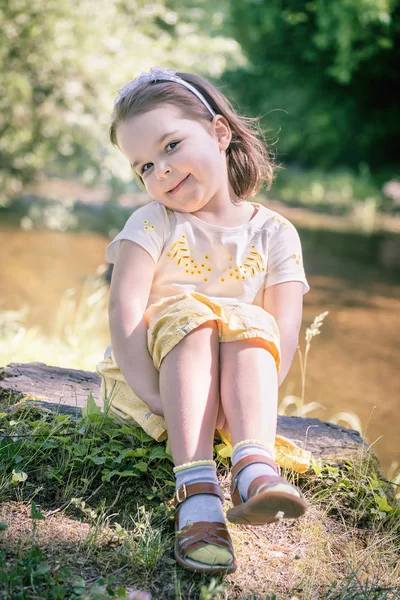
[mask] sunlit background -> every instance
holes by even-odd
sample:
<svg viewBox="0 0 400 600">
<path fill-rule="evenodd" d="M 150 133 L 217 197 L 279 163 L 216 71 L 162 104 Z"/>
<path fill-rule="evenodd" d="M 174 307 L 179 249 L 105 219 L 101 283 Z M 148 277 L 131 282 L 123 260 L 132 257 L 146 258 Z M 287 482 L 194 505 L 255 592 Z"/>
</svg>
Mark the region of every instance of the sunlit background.
<svg viewBox="0 0 400 600">
<path fill-rule="evenodd" d="M 108 126 L 116 93 L 126 82 L 155 65 L 198 73 L 210 79 L 240 110 L 251 116 L 260 115 L 270 144 L 282 166 L 272 189 L 255 198 L 294 222 L 303 240 L 304 261 L 311 290 L 305 297 L 303 326 L 300 345 L 304 360 L 306 331 L 317 316 L 327 312 L 308 352 L 305 389 L 302 384 L 300 355 L 295 357 L 291 371 L 280 389 L 280 413 L 306 415 L 356 428 L 376 450 L 388 478 L 399 480 L 398 417 L 400 386 L 398 353 L 400 294 L 400 237 L 399 100 L 396 86 L 399 57 L 399 3 L 394 0 L 348 0 L 297 2 L 252 0 L 212 1 L 140 0 L 16 0 L 0 3 L 0 228 L 1 242 L 0 283 L 0 363 L 39 361 L 49 364 L 93 371 L 109 341 L 105 247 L 134 209 L 149 200 L 131 180 L 128 164 L 108 141 Z"/>
</svg>

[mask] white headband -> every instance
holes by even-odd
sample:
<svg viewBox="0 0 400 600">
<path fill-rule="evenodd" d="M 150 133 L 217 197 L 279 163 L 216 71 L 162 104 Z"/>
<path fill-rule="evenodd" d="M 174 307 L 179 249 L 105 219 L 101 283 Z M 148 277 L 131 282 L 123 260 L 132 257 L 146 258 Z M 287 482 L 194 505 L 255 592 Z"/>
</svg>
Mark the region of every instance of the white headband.
<svg viewBox="0 0 400 600">
<path fill-rule="evenodd" d="M 195 87 L 178 76 L 175 71 L 156 66 L 151 68 L 149 73 L 144 72 L 133 80 L 125 85 L 122 89 L 118 90 L 118 96 L 114 102 L 114 117 L 115 115 L 115 108 L 119 101 L 123 98 L 130 92 L 144 83 L 155 81 L 172 81 L 180 84 L 184 86 L 197 96 L 200 101 L 207 107 L 212 116 L 215 116 L 215 112 L 207 101 L 199 91 Z"/>
</svg>

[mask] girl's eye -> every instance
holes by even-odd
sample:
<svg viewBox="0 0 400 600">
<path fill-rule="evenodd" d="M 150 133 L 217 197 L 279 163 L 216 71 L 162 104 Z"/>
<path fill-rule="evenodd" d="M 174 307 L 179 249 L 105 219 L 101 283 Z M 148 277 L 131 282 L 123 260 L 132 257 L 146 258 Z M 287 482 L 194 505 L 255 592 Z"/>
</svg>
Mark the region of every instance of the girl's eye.
<svg viewBox="0 0 400 600">
<path fill-rule="evenodd" d="M 143 174 L 148 170 L 144 168 L 148 165 L 151 165 L 151 163 L 147 163 L 144 165 L 143 166 L 141 170 L 141 174 Z"/>
<path fill-rule="evenodd" d="M 153 163 L 146 163 L 141 169 L 141 174 L 143 174 L 149 170 L 144 168 L 148 165 L 150 165 Z M 165 147 L 168 148 L 168 146 L 173 146 L 172 150 L 180 143 L 178 142 L 171 142 Z"/>
</svg>

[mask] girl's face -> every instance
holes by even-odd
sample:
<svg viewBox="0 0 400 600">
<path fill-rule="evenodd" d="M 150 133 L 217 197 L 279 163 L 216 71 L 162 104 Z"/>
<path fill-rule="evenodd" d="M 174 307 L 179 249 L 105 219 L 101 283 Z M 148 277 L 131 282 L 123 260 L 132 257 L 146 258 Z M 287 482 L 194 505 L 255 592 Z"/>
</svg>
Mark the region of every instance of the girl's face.
<svg viewBox="0 0 400 600">
<path fill-rule="evenodd" d="M 153 199 L 173 210 L 192 213 L 200 210 L 213 199 L 225 197 L 229 187 L 225 149 L 230 145 L 231 131 L 224 117 L 216 115 L 210 123 L 210 131 L 200 122 L 183 118 L 176 107 L 169 105 L 163 105 L 119 124 L 117 130 L 117 138 L 119 147 L 131 164 L 134 171 L 142 177 L 148 193 Z"/>
</svg>

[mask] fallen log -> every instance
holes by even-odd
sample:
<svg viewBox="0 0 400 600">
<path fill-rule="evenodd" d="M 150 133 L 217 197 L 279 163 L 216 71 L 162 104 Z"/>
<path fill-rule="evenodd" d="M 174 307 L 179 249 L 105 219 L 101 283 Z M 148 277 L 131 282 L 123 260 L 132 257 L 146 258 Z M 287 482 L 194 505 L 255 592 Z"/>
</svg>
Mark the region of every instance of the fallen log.
<svg viewBox="0 0 400 600">
<path fill-rule="evenodd" d="M 100 391 L 100 377 L 93 372 L 49 366 L 39 362 L 31 363 L 12 363 L 0 369 L 0 407 L 6 403 L 30 400 L 51 410 L 56 410 L 61 413 L 80 415 L 90 392 L 99 407 L 103 404 Z M 367 451 L 367 445 L 357 431 L 311 418 L 278 416 L 278 434 L 287 437 L 301 447 L 310 451 L 314 456 L 329 460 L 349 460 L 356 455 L 363 449 Z"/>
</svg>

